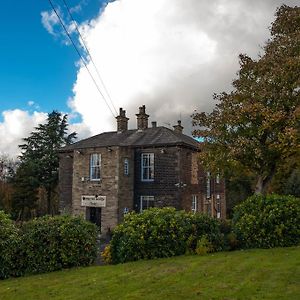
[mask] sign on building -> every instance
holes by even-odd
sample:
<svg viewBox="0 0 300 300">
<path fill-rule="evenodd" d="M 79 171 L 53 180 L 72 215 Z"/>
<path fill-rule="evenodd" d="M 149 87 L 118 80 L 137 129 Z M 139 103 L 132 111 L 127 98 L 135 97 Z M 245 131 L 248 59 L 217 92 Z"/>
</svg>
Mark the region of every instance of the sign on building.
<svg viewBox="0 0 300 300">
<path fill-rule="evenodd" d="M 106 196 L 90 195 L 82 195 L 81 198 L 81 206 L 92 207 L 106 207 Z"/>
</svg>

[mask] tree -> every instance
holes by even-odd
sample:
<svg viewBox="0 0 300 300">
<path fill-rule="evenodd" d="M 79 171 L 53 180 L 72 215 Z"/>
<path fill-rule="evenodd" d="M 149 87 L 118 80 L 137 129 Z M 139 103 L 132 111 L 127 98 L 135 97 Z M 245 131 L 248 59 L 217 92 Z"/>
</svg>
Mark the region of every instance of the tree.
<svg viewBox="0 0 300 300">
<path fill-rule="evenodd" d="M 198 127 L 192 133 L 196 136 L 204 138 L 203 149 L 201 156 L 203 163 L 212 170 L 222 167 L 226 169 L 241 169 L 252 173 L 255 177 L 256 184 L 255 193 L 264 193 L 275 173 L 278 165 L 290 157 L 299 154 L 300 100 L 300 8 L 283 5 L 276 12 L 276 18 L 271 27 L 271 37 L 263 47 L 264 53 L 255 60 L 244 54 L 239 55 L 240 67 L 237 79 L 233 81 L 233 91 L 229 93 L 214 94 L 214 98 L 217 102 L 216 106 L 211 113 L 197 113 L 193 115 L 193 125 Z"/>
<path fill-rule="evenodd" d="M 10 213 L 11 209 L 12 201 L 12 196 L 13 190 L 11 181 L 16 171 L 18 163 L 16 160 L 4 154 L 1 154 L 0 157 L 0 210 L 4 210 L 6 213 Z"/>
<path fill-rule="evenodd" d="M 21 191 L 25 188 L 25 193 L 29 193 L 27 198 L 32 197 L 29 192 L 37 193 L 37 188 L 44 188 L 47 195 L 47 214 L 53 214 L 53 205 L 52 201 L 58 181 L 58 168 L 59 166 L 58 149 L 65 145 L 72 143 L 76 137 L 76 133 L 67 134 L 68 125 L 67 120 L 67 115 L 62 115 L 60 112 L 54 111 L 48 114 L 46 124 L 41 124 L 31 133 L 29 137 L 23 139 L 25 143 L 19 146 L 22 150 L 22 154 L 20 157 L 21 164 L 17 176 L 16 181 L 17 187 L 19 186 L 15 199 L 22 199 L 17 194 L 22 195 Z M 19 181 L 23 182 L 21 185 Z"/>
</svg>

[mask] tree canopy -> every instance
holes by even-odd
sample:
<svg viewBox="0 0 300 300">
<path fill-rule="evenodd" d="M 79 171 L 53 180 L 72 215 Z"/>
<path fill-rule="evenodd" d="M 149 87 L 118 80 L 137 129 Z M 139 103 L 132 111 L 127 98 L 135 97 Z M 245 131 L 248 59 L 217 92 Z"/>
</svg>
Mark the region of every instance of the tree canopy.
<svg viewBox="0 0 300 300">
<path fill-rule="evenodd" d="M 17 171 L 15 178 L 15 185 L 14 206 L 19 212 L 24 205 L 32 210 L 35 206 L 37 192 L 37 188 L 42 188 L 46 191 L 47 203 L 47 214 L 53 214 L 52 200 L 58 181 L 58 170 L 59 164 L 58 149 L 65 145 L 72 143 L 76 136 L 75 132 L 68 134 L 68 130 L 67 115 L 64 115 L 56 111 L 52 111 L 48 116 L 45 124 L 41 124 L 31 133 L 29 137 L 24 138 L 24 144 L 18 146 L 22 149 L 22 153 L 20 157 L 20 166 Z"/>
<path fill-rule="evenodd" d="M 219 168 L 243 169 L 254 174 L 256 181 L 255 193 L 265 192 L 268 184 L 273 177 L 279 165 L 290 157 L 299 155 L 300 101 L 300 7 L 289 7 L 283 4 L 276 12 L 276 18 L 271 27 L 270 31 L 271 37 L 265 44 L 263 48 L 263 54 L 259 55 L 258 59 L 253 59 L 245 54 L 239 55 L 240 69 L 233 83 L 234 89 L 229 93 L 214 94 L 217 104 L 211 113 L 194 113 L 193 118 L 193 125 L 197 127 L 193 132 L 194 136 L 204 138 L 203 147 L 201 158 L 204 164 L 213 171 Z"/>
</svg>

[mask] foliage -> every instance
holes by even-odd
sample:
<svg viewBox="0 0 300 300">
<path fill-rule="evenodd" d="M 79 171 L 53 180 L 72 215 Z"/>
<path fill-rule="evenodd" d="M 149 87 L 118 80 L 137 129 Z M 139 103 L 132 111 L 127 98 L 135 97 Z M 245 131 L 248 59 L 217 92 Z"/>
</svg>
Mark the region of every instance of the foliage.
<svg viewBox="0 0 300 300">
<path fill-rule="evenodd" d="M 103 260 L 106 264 L 111 264 L 112 262 L 111 250 L 111 246 L 109 245 L 107 245 L 104 249 L 104 250 L 101 254 L 101 256 Z"/>
<path fill-rule="evenodd" d="M 197 241 L 196 250 L 195 248 L 195 253 L 198 255 L 204 255 L 208 253 L 213 252 L 213 248 L 211 243 L 208 239 L 206 235 L 204 235 Z"/>
<path fill-rule="evenodd" d="M 207 215 L 193 214 L 182 211 L 177 211 L 173 208 L 151 208 L 139 214 L 133 213 L 126 215 L 124 223 L 117 226 L 114 230 L 110 248 L 112 263 L 120 263 L 142 259 L 150 259 L 162 257 L 166 257 L 184 254 L 186 251 L 195 252 L 198 239 L 206 233 L 214 251 L 221 250 L 222 246 L 222 236 L 220 232 L 218 220 L 212 218 Z"/>
<path fill-rule="evenodd" d="M 16 267 L 24 273 L 37 273 L 48 272 L 65 268 L 88 265 L 94 262 L 97 252 L 96 240 L 97 236 L 97 229 L 95 225 L 82 219 L 81 217 L 72 217 L 67 215 L 51 217 L 47 216 L 34 219 L 23 224 L 21 228 L 21 238 L 18 261 L 20 265 Z"/>
<path fill-rule="evenodd" d="M 1 300 L 23 300 L 48 299 L 55 300 L 70 299 L 74 300 L 91 299 L 109 299 L 113 300 L 126 299 L 143 299 L 147 300 L 168 299 L 176 300 L 240 299 L 246 300 L 267 299 L 295 300 L 299 298 L 300 287 L 299 282 L 299 275 L 300 247 L 291 247 L 293 248 L 255 249 L 242 251 L 222 252 L 200 256 L 195 255 L 175 257 L 156 260 L 135 262 L 111 266 L 94 266 L 61 271 L 15 279 L 9 279 L 1 282 L 0 287 Z"/>
<path fill-rule="evenodd" d="M 254 195 L 238 206 L 234 208 L 233 227 L 233 231 L 238 235 L 243 247 L 250 248 L 262 248 L 283 247 L 295 245 L 298 245 L 300 241 L 300 199 L 290 196 L 274 195 L 265 196 L 261 195 Z"/>
<path fill-rule="evenodd" d="M 41 124 L 31 133 L 29 137 L 23 139 L 25 143 L 19 146 L 22 150 L 21 160 L 22 174 L 17 174 L 15 187 L 18 188 L 14 201 L 19 203 L 15 207 L 21 207 L 25 210 L 24 201 L 21 196 L 24 189 L 25 194 L 30 191 L 36 194 L 36 187 L 45 188 L 47 195 L 47 210 L 48 214 L 52 214 L 56 211 L 52 203 L 58 181 L 58 174 L 59 160 L 57 150 L 63 146 L 71 143 L 76 137 L 76 133 L 67 134 L 68 125 L 67 120 L 67 115 L 62 115 L 60 112 L 54 111 L 48 114 L 46 124 Z M 20 186 L 17 182 L 22 181 L 24 184 Z M 34 200 L 27 199 L 33 205 Z M 27 171 L 29 179 L 25 178 Z"/>
<path fill-rule="evenodd" d="M 240 69 L 238 73 L 238 77 L 233 83 L 234 90 L 230 93 L 215 94 L 214 98 L 217 102 L 215 109 L 210 113 L 197 113 L 193 115 L 193 125 L 199 128 L 194 130 L 193 135 L 204 139 L 201 159 L 208 169 L 213 171 L 220 167 L 237 170 L 246 170 L 255 176 L 256 186 L 256 193 L 265 192 L 267 187 L 275 173 L 278 165 L 290 157 L 299 153 L 300 104 L 300 58 L 299 54 L 300 44 L 300 7 L 290 7 L 283 5 L 276 11 L 276 18 L 271 27 L 271 37 L 266 43 L 263 49 L 264 53 L 256 61 L 244 54 L 240 54 Z"/>
<path fill-rule="evenodd" d="M 6 278 L 13 274 L 13 270 L 16 251 L 16 248 L 19 243 L 19 234 L 17 229 L 14 225 L 12 221 L 10 220 L 9 216 L 2 211 L 0 211 L 0 279 Z"/>
</svg>

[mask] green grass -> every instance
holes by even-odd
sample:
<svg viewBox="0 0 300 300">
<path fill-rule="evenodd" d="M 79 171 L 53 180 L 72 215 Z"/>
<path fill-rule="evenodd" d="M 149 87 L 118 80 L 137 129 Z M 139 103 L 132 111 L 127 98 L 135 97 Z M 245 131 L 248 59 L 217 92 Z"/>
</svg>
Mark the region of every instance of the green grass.
<svg viewBox="0 0 300 300">
<path fill-rule="evenodd" d="M 300 247 L 293 247 L 289 248 L 280 248 L 265 250 L 253 250 L 217 253 L 204 256 L 183 256 L 166 259 L 128 263 L 120 265 L 81 268 L 0 281 L 0 299 L 26 300 L 35 299 L 73 299 L 153 299 L 157 300 L 164 299 L 172 300 L 177 299 L 269 299 L 300 299 Z"/>
</svg>

